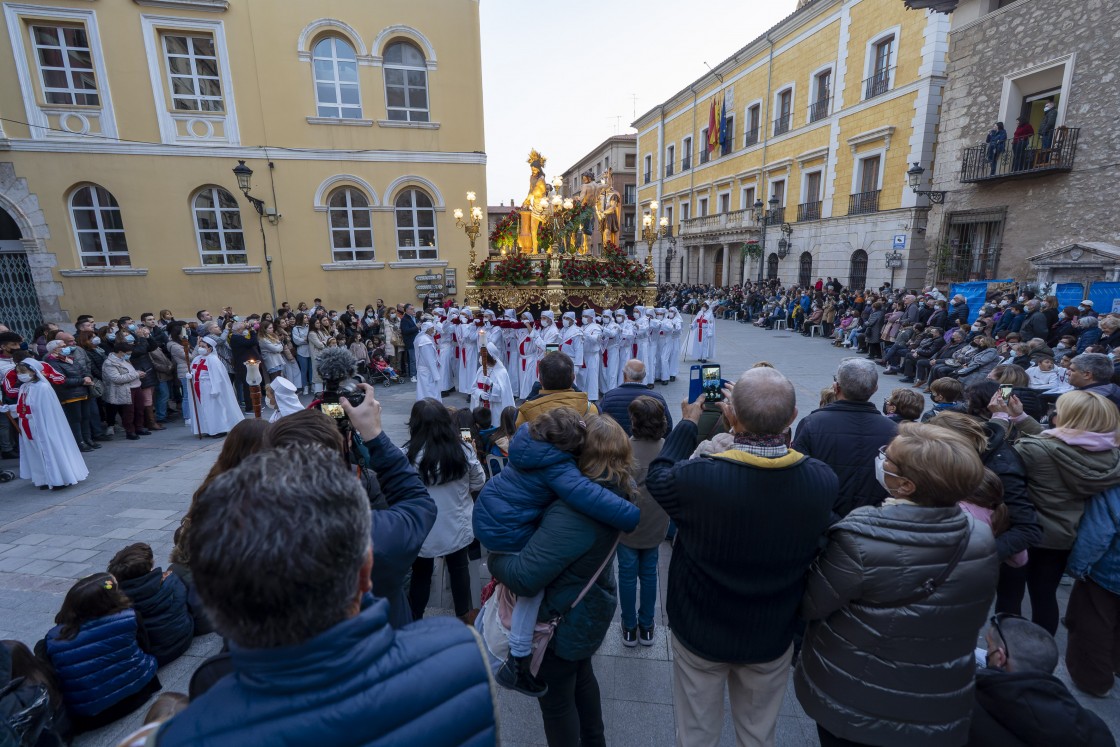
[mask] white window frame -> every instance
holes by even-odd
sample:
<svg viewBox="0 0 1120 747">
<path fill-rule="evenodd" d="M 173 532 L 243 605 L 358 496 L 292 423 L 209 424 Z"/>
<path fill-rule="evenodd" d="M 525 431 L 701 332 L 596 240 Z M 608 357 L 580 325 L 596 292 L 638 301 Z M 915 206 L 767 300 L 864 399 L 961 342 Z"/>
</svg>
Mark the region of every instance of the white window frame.
<svg viewBox="0 0 1120 747">
<path fill-rule="evenodd" d="M 336 33 L 327 33 L 316 38 L 311 46 L 311 70 L 316 102 L 316 116 L 320 118 L 334 118 L 346 120 L 361 120 L 363 113 L 360 80 L 358 72 L 360 63 L 358 57 L 358 52 L 354 47 L 352 41 L 343 35 Z M 321 102 L 319 95 L 319 85 L 329 85 L 333 90 L 336 100 L 335 104 Z M 343 81 L 340 72 L 340 63 L 352 62 L 354 69 L 354 81 Z M 319 79 L 317 62 L 329 63 L 333 78 L 329 79 Z M 342 88 L 355 90 L 357 97 L 357 104 L 343 103 Z M 337 57 L 337 43 L 343 43 L 353 53 L 353 58 L 349 60 Z M 331 42 L 330 57 L 322 57 L 317 54 L 318 47 L 325 42 Z M 336 114 L 324 114 L 324 108 L 337 110 Z"/>
<path fill-rule="evenodd" d="M 835 63 L 831 62 L 813 70 L 810 74 L 808 87 L 805 120 L 806 124 L 821 122 L 825 121 L 832 114 L 834 105 L 836 80 Z M 817 93 L 817 78 L 825 72 L 830 73 L 830 84 L 828 108 L 824 117 L 813 122 L 811 121 L 812 109 Z"/>
<path fill-rule="evenodd" d="M 332 263 L 355 262 L 376 262 L 376 250 L 374 238 L 372 201 L 369 196 L 355 186 L 343 184 L 334 188 L 326 197 L 328 228 Z M 335 244 L 335 232 L 346 233 L 349 241 L 350 247 L 340 247 Z M 365 213 L 369 222 L 367 227 L 355 227 L 354 215 Z M 346 216 L 346 227 L 335 227 L 333 216 L 340 213 Z M 357 238 L 360 233 L 369 233 L 369 247 L 359 247 Z M 345 207 L 336 207 L 332 205 L 333 197 L 345 193 Z M 353 197 L 356 193 L 367 203 L 364 207 L 353 205 Z M 357 252 L 367 252 L 372 256 L 365 258 L 356 258 Z M 348 254 L 348 257 L 338 257 L 339 253 Z"/>
<path fill-rule="evenodd" d="M 398 261 L 439 261 L 439 246 L 437 212 L 439 212 L 437 199 L 431 193 L 419 186 L 409 184 L 395 192 L 391 204 L 393 214 L 394 234 Z M 426 195 L 432 206 L 431 208 L 418 208 L 413 196 L 411 208 L 413 226 L 402 228 L 397 224 L 397 211 L 406 209 L 397 207 L 397 201 L 405 192 L 418 192 Z M 419 211 L 430 209 L 432 214 L 432 229 L 434 244 L 426 248 L 420 244 L 419 233 L 421 229 L 418 219 Z M 401 230 L 411 230 L 416 243 L 411 246 L 401 246 L 400 235 Z M 434 256 L 421 258 L 420 253 L 425 250 L 433 250 Z M 402 252 L 413 252 L 417 255 L 413 257 L 403 256 Z"/>
<path fill-rule="evenodd" d="M 238 118 L 232 76 L 232 68 L 228 53 L 224 22 L 220 20 L 204 20 L 170 16 L 142 15 L 141 22 L 158 123 L 162 141 L 167 144 L 188 144 L 211 145 L 215 144 L 240 145 Z M 175 110 L 173 106 L 168 64 L 163 53 L 162 35 L 185 33 L 189 35 L 194 32 L 210 33 L 213 37 L 219 68 L 219 77 L 224 105 L 224 112 L 204 112 L 189 110 Z M 187 135 L 180 135 L 176 126 L 179 121 L 186 121 Z M 222 123 L 223 135 L 214 135 L 214 123 Z"/>
<path fill-rule="evenodd" d="M 689 135 L 682 138 L 681 144 L 682 164 L 682 171 L 684 171 L 683 166 L 684 159 L 687 158 L 689 163 L 689 170 L 695 167 L 694 159 L 693 136 Z"/>
<path fill-rule="evenodd" d="M 772 102 L 773 108 L 771 112 L 781 117 L 781 105 L 780 107 L 781 94 L 790 91 L 790 103 L 789 126 L 786 132 L 781 135 L 774 135 L 774 124 L 779 117 L 772 117 L 768 125 L 771 138 L 776 137 L 783 137 L 791 133 L 797 128 L 795 120 L 796 104 L 797 97 L 796 88 L 796 82 L 790 82 L 781 86 L 775 91 Z M 764 139 L 760 137 L 760 142 Z"/>
<path fill-rule="evenodd" d="M 744 130 L 744 143 L 746 148 L 752 148 L 761 145 L 765 139 L 765 122 L 763 112 L 764 99 L 759 98 L 747 103 L 743 110 L 744 114 L 743 124 Z M 758 124 L 755 143 L 746 146 L 746 136 L 750 131 L 750 110 L 757 105 L 759 111 Z"/>
<path fill-rule="evenodd" d="M 386 117 L 389 122 L 414 124 L 433 122 L 432 113 L 431 87 L 428 74 L 427 58 L 421 45 L 408 38 L 396 38 L 385 44 L 384 51 L 396 44 L 403 44 L 413 47 L 421 56 L 425 63 L 418 66 L 401 63 L 386 63 L 382 55 L 383 81 L 383 88 L 385 97 Z M 388 74 L 390 70 L 401 70 L 404 78 L 405 107 L 394 107 L 389 105 L 389 91 L 390 85 L 397 86 L 388 82 Z M 424 91 L 427 105 L 423 108 L 411 106 L 409 90 L 416 87 L 409 85 L 408 76 L 410 72 L 421 72 L 424 77 Z M 405 111 L 405 119 L 392 119 L 391 112 Z M 423 112 L 423 118 L 414 119 L 412 114 Z"/>
<path fill-rule="evenodd" d="M 665 158 L 666 164 L 666 168 L 673 168 L 673 174 L 676 174 L 675 165 L 675 159 L 676 149 L 675 144 L 671 144 L 667 145 Z M 670 174 L 666 172 L 665 176 L 670 176 Z"/>
<path fill-rule="evenodd" d="M 168 84 L 172 110 L 179 112 L 199 112 L 209 114 L 225 114 L 225 100 L 221 82 L 220 69 L 212 76 L 199 74 L 198 62 L 202 60 L 211 60 L 218 66 L 218 55 L 213 35 L 204 33 L 171 33 L 161 33 L 160 38 Z M 183 38 L 187 43 L 188 49 L 186 53 L 172 53 L 168 43 L 170 38 Z M 196 51 L 194 42 L 199 39 L 207 39 L 214 50 L 213 56 L 202 55 Z M 177 73 L 172 69 L 172 59 L 187 60 L 192 70 L 189 74 Z M 203 81 L 215 81 L 220 89 L 217 96 L 203 93 L 202 86 Z M 174 84 L 178 80 L 190 81 L 191 93 L 176 93 Z M 176 104 L 180 101 L 193 103 L 195 107 L 180 107 Z M 204 108 L 204 104 L 216 102 L 220 108 L 214 109 Z"/>
<path fill-rule="evenodd" d="M 1003 78 L 1000 110 L 1001 114 L 1000 121 L 1013 122 L 1020 114 L 1021 99 L 1036 91 L 1023 92 L 1019 86 L 1020 81 L 1033 75 L 1057 68 L 1063 68 L 1061 77 L 1060 94 L 1057 105 L 1058 111 L 1057 121 L 1064 124 L 1066 120 L 1066 112 L 1076 60 L 1076 52 L 1071 54 L 1040 63 L 1029 68 L 1007 74 Z"/>
<path fill-rule="evenodd" d="M 74 234 L 76 250 L 82 269 L 93 269 L 131 267 L 130 253 L 127 247 L 127 235 L 124 227 L 123 212 L 114 195 L 107 189 L 96 183 L 85 183 L 72 190 L 67 201 L 70 219 Z M 121 252 L 110 252 L 108 237 L 110 233 L 120 235 L 125 243 L 125 250 L 123 254 L 126 260 L 123 265 L 112 263 L 111 258 L 115 256 L 121 256 Z M 76 209 L 93 211 L 96 225 L 95 229 L 81 229 L 75 214 Z M 102 248 L 101 252 L 83 252 L 81 236 L 91 234 L 96 236 Z M 92 207 L 75 207 L 74 200 L 81 191 L 90 190 Z M 105 228 L 105 212 L 117 212 L 121 229 Z M 116 204 L 112 206 L 100 204 L 97 189 L 103 190 Z M 101 257 L 105 264 L 89 265 L 86 261 L 87 257 Z"/>
<path fill-rule="evenodd" d="M 879 156 L 879 169 L 876 190 L 882 192 L 884 176 L 887 164 L 886 154 L 888 150 L 884 147 L 856 153 L 853 158 L 852 182 L 850 194 L 856 194 L 863 193 L 862 187 L 863 175 L 863 161 Z"/>
<path fill-rule="evenodd" d="M 807 200 L 809 196 L 807 190 L 808 179 L 810 175 L 815 174 L 819 175 L 819 190 L 823 192 L 824 182 L 824 167 L 806 169 L 801 172 L 800 197 L 799 205 L 811 202 L 819 202 L 823 203 L 823 193 L 817 193 L 816 200 Z"/>
<path fill-rule="evenodd" d="M 789 193 L 787 176 L 780 176 L 782 177 L 771 178 L 767 180 L 767 200 L 765 201 L 768 210 L 769 200 L 774 196 L 774 185 L 781 182 L 784 186 L 782 191 L 783 195 L 778 208 L 783 208 L 787 207 Z"/>
<path fill-rule="evenodd" d="M 83 107 L 87 106 L 99 108 L 101 99 L 88 31 L 83 24 L 69 24 L 47 23 L 31 21 L 27 26 L 33 57 L 39 73 L 40 90 L 45 104 L 49 106 Z M 52 66 L 45 68 L 38 54 L 41 49 L 57 50 L 62 59 L 61 66 Z M 72 47 L 67 44 L 64 31 L 80 28 L 87 38 L 85 47 Z M 88 68 L 75 68 L 70 61 L 70 52 L 88 53 L 90 57 L 90 64 Z M 47 86 L 46 70 L 63 74 L 67 80 L 66 87 Z M 94 78 L 94 89 L 80 88 L 74 85 L 74 78 L 85 73 L 92 74 Z M 40 46 L 35 32 L 37 28 L 51 31 L 54 35 L 52 40 L 55 44 L 48 46 Z M 52 102 L 47 100 L 50 94 L 67 96 L 71 100 L 64 102 Z M 98 103 L 92 104 L 76 102 L 79 96 L 94 96 Z"/>
<path fill-rule="evenodd" d="M 652 183 L 653 179 L 652 162 L 652 154 L 646 154 L 643 159 L 642 183 Z M 649 178 L 648 182 L 646 178 L 647 174 Z"/>
<path fill-rule="evenodd" d="M 674 209 L 672 205 L 666 205 L 665 207 L 664 216 L 667 218 L 670 235 L 675 237 L 676 233 L 674 229 L 673 219 L 674 217 Z"/>
<path fill-rule="evenodd" d="M 720 210 L 720 213 L 727 213 L 731 212 L 731 190 L 728 189 L 717 193 L 716 198 L 717 204 L 717 208 L 722 208 L 723 199 L 726 198 L 726 202 L 727 210 Z"/>
<path fill-rule="evenodd" d="M 90 119 L 97 118 L 100 129 L 99 134 L 107 138 L 117 138 L 117 131 L 113 102 L 101 44 L 96 14 L 93 10 L 66 9 L 6 2 L 2 6 L 13 52 L 14 62 L 31 138 L 36 140 L 84 138 L 90 130 Z M 100 107 L 53 105 L 40 102 L 36 94 L 35 75 L 29 64 L 34 54 L 27 54 L 31 43 L 29 26 L 36 21 L 85 26 L 98 88 Z M 51 126 L 49 116 L 60 114 L 61 131 Z"/>
<path fill-rule="evenodd" d="M 705 217 L 709 215 L 708 206 L 709 208 L 709 199 L 706 195 L 702 197 L 698 197 L 697 207 L 698 217 Z"/>
<path fill-rule="evenodd" d="M 682 223 L 685 221 L 690 220 L 692 216 L 691 204 L 690 200 L 682 200 L 680 204 L 680 212 L 681 214 L 680 219 Z"/>
<path fill-rule="evenodd" d="M 241 219 L 240 204 L 233 193 L 218 185 L 207 185 L 194 191 L 190 198 L 190 205 L 192 220 L 201 267 L 239 267 L 248 265 L 248 247 L 245 240 L 244 225 Z M 214 212 L 216 217 L 216 228 L 205 232 L 218 234 L 221 250 L 205 252 L 201 236 L 202 230 L 198 222 L 199 212 Z M 225 229 L 222 219 L 222 212 L 238 214 L 238 229 Z M 240 252 L 227 248 L 227 234 L 235 234 L 241 235 L 242 247 Z M 197 199 L 206 191 L 212 192 L 213 208 L 198 208 Z M 229 194 L 238 208 L 220 208 L 219 191 Z M 228 258 L 239 254 L 245 256 L 245 262 L 230 262 Z M 223 261 L 219 263 L 206 263 L 206 257 L 221 257 Z"/>
<path fill-rule="evenodd" d="M 893 36 L 891 58 L 888 63 L 888 87 L 887 92 L 894 90 L 895 86 L 895 80 L 901 45 L 901 25 L 897 25 L 887 29 L 884 29 L 872 36 L 866 44 L 864 72 L 860 82 L 860 101 L 867 100 L 865 83 L 874 73 L 874 65 L 876 57 L 875 51 L 878 44 Z"/>
<path fill-rule="evenodd" d="M 754 204 L 754 200 L 748 200 L 748 192 L 750 192 L 757 197 L 757 182 L 740 186 L 740 210 L 753 209 Z"/>
</svg>

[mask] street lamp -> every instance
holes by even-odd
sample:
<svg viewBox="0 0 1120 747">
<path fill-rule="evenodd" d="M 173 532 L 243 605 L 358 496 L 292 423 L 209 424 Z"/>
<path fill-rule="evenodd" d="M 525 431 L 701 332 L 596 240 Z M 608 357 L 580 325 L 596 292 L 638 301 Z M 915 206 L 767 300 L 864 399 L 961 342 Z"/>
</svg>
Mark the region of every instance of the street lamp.
<svg viewBox="0 0 1120 747">
<path fill-rule="evenodd" d="M 784 222 L 781 227 L 783 237 L 778 240 L 778 253 L 779 259 L 784 259 L 792 249 L 792 243 L 790 239 L 793 232 L 792 226 L 788 222 Z"/>
<path fill-rule="evenodd" d="M 244 160 L 238 160 L 238 164 L 233 169 L 239 188 L 253 206 L 258 215 L 259 225 L 267 271 L 272 308 L 274 312 L 277 308 L 272 269 L 272 258 L 267 249 L 267 238 L 263 226 L 263 222 L 266 216 L 271 225 L 277 226 L 281 215 L 273 208 L 267 208 L 264 202 L 250 194 L 253 171 L 246 164 Z M 273 169 L 274 165 L 270 160 L 268 168 Z"/>
<path fill-rule="evenodd" d="M 650 210 L 644 213 L 642 221 L 643 223 L 642 238 L 647 244 L 647 257 L 646 262 L 647 268 L 652 269 L 652 247 L 654 243 L 668 234 L 669 226 L 667 217 L 662 217 L 657 221 L 658 202 L 655 200 L 650 202 Z"/>
<path fill-rule="evenodd" d="M 753 204 L 755 221 L 761 225 L 761 236 L 758 277 L 758 282 L 761 284 L 763 280 L 763 268 L 766 256 L 765 252 L 766 246 L 766 242 L 767 226 L 777 214 L 780 202 L 774 194 L 768 202 L 769 209 L 766 211 L 766 205 L 759 199 Z"/>
<path fill-rule="evenodd" d="M 244 363 L 246 370 L 246 382 L 250 388 L 251 401 L 255 419 L 261 419 L 261 388 L 262 378 L 259 366 L 259 361 L 251 359 Z"/>
<path fill-rule="evenodd" d="M 943 204 L 947 193 L 943 191 L 922 190 L 918 189 L 922 182 L 922 177 L 925 170 L 918 162 L 914 162 L 913 165 L 907 172 L 909 186 L 914 193 L 919 196 L 924 195 L 928 197 L 931 204 Z"/>
<path fill-rule="evenodd" d="M 476 196 L 475 191 L 467 191 L 466 196 L 469 206 L 470 218 L 466 220 L 462 209 L 456 208 L 453 212 L 457 227 L 462 228 L 470 241 L 469 270 L 473 275 L 475 269 L 475 244 L 480 233 L 483 214 L 482 208 L 475 206 Z"/>
</svg>

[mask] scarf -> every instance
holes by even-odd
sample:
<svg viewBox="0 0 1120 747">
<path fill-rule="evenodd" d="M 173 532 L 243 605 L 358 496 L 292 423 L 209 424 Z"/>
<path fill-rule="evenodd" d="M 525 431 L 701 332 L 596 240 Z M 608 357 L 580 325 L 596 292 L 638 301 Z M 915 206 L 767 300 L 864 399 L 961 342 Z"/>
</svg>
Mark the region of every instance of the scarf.
<svg viewBox="0 0 1120 747">
<path fill-rule="evenodd" d="M 1101 452 L 1108 451 L 1117 447 L 1116 435 L 1112 433 L 1096 433 L 1058 427 L 1043 431 L 1041 435 L 1046 436 L 1060 440 L 1068 445 L 1078 447 L 1090 452 Z"/>
</svg>

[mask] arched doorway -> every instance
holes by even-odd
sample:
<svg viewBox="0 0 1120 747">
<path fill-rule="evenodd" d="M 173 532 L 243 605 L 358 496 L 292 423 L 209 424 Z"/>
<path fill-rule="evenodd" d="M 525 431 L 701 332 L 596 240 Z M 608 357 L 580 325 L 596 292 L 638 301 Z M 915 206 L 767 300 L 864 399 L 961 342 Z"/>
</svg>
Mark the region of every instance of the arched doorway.
<svg viewBox="0 0 1120 747">
<path fill-rule="evenodd" d="M 807 288 L 811 285 L 812 269 L 812 255 L 808 252 L 804 252 L 800 255 L 798 283 L 803 288 Z"/>
<path fill-rule="evenodd" d="M 853 291 L 862 290 L 865 288 L 867 277 L 868 257 L 867 252 L 861 249 L 853 252 L 850 259 L 849 276 L 849 289 Z"/>
<path fill-rule="evenodd" d="M 4 209 L 0 207 L 0 321 L 26 338 L 30 338 L 35 328 L 42 323 L 42 319 L 37 292 L 23 241 L 24 237 L 15 218 Z"/>
<path fill-rule="evenodd" d="M 778 276 L 779 259 L 776 253 L 771 253 L 768 258 L 767 263 L 767 278 L 774 281 Z"/>
</svg>

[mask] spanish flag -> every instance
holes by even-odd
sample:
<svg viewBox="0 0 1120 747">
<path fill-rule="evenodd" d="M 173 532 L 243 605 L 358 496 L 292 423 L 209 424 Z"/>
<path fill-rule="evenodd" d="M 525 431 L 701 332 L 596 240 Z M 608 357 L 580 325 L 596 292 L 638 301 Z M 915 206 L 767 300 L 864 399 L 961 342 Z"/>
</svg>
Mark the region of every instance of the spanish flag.
<svg viewBox="0 0 1120 747">
<path fill-rule="evenodd" d="M 722 112 L 722 102 L 715 97 L 713 97 L 710 109 L 707 139 L 707 148 L 709 153 L 715 150 L 719 146 Z"/>
</svg>

